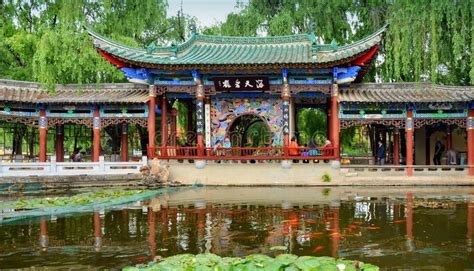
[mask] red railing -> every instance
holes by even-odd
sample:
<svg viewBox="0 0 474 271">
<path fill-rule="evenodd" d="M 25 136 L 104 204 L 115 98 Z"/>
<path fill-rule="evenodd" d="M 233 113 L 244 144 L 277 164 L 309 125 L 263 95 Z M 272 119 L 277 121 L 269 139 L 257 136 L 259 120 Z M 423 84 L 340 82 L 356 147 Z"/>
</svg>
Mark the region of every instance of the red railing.
<svg viewBox="0 0 474 271">
<path fill-rule="evenodd" d="M 335 159 L 335 147 L 327 147 L 311 148 L 301 147 L 297 148 L 283 147 L 263 147 L 255 148 L 251 147 L 214 148 L 196 147 L 198 146 L 188 147 L 178 147 L 169 146 L 165 147 L 149 148 L 149 153 L 160 159 L 191 159 L 214 160 L 285 160 L 289 159 L 298 160 L 331 160 Z"/>
</svg>

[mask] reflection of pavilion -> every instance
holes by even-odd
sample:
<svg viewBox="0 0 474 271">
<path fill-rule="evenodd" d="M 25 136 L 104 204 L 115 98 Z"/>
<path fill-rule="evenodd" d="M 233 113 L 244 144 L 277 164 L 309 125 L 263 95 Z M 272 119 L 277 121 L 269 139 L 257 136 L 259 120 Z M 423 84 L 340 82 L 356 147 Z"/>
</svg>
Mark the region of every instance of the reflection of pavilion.
<svg viewBox="0 0 474 271">
<path fill-rule="evenodd" d="M 262 252 L 266 253 L 270 247 L 284 245 L 289 248 L 289 252 L 300 253 L 298 249 L 311 245 L 307 250 L 303 250 L 306 254 L 327 255 L 347 257 L 347 248 L 368 245 L 364 238 L 355 237 L 349 242 L 347 211 L 354 209 L 344 207 L 344 202 L 334 201 L 330 204 L 322 207 L 304 206 L 288 202 L 265 212 L 258 212 L 258 208 L 253 205 L 234 206 L 230 208 L 221 204 L 208 204 L 204 199 L 192 206 L 168 207 L 155 212 L 151 209 L 130 209 L 126 212 L 115 210 L 113 216 L 107 213 L 101 216 L 100 212 L 89 213 L 83 220 L 76 220 L 76 224 L 70 222 L 54 224 L 45 217 L 40 219 L 36 231 L 26 230 L 34 225 L 26 226 L 24 233 L 33 233 L 36 238 L 27 238 L 40 243 L 33 246 L 53 256 L 63 246 L 82 246 L 89 251 L 106 253 L 125 245 L 124 240 L 139 242 L 138 247 L 143 250 L 143 255 L 147 260 L 159 255 L 170 255 L 186 252 L 197 253 L 207 251 L 226 255 L 249 252 L 248 243 L 253 242 L 253 247 L 260 247 Z M 407 193 L 405 199 L 405 208 L 399 208 L 398 202 L 386 208 L 393 208 L 393 216 L 385 211 L 386 218 L 378 217 L 379 221 L 387 218 L 393 222 L 403 219 L 396 228 L 401 230 L 401 235 L 392 239 L 388 238 L 386 242 L 394 242 L 388 249 L 398 249 L 412 256 L 432 244 L 426 243 L 423 236 L 417 236 L 424 228 L 413 226 L 421 221 L 420 213 L 414 214 L 415 194 Z M 472 258 L 472 240 L 474 233 L 474 205 L 470 194 L 466 201 L 467 209 L 465 215 L 463 210 L 462 215 L 466 217 L 465 236 L 467 257 Z M 131 223 L 136 223 L 137 231 L 137 239 L 124 239 L 111 233 L 120 227 L 120 223 L 124 223 L 124 228 L 129 232 Z M 89 239 L 67 244 L 61 243 L 57 235 L 60 231 L 68 233 L 63 237 L 78 234 Z M 181 247 L 179 234 L 187 234 L 189 247 L 187 251 Z M 235 226 L 243 223 L 255 232 L 246 232 L 247 236 L 237 233 L 242 230 Z M 326 223 L 328 227 L 323 239 L 316 231 L 323 230 Z M 302 235 L 311 240 L 306 244 L 297 242 Z M 315 241 L 317 246 L 323 245 L 321 253 L 313 252 Z M 307 216 L 322 211 L 326 215 L 316 216 Z M 368 248 L 372 254 L 380 248 L 377 247 Z M 378 234 L 377 231 L 366 230 L 366 234 Z M 79 227 L 84 221 L 89 221 L 86 227 Z M 275 225 L 274 229 L 267 228 L 268 225 Z M 355 213 L 351 213 L 351 222 Z M 117 235 L 126 235 L 122 231 Z M 163 252 L 163 248 L 171 249 Z M 266 236 L 272 236 L 267 240 Z M 251 252 L 257 252 L 256 248 Z"/>
</svg>

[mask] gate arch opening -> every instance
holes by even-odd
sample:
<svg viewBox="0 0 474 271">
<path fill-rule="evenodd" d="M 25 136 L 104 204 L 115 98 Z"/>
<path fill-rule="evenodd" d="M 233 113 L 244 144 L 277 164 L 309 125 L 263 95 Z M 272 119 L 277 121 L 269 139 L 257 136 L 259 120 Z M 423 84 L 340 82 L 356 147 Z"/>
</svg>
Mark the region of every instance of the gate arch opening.
<svg viewBox="0 0 474 271">
<path fill-rule="evenodd" d="M 273 134 L 266 120 L 262 117 L 256 114 L 249 113 L 240 115 L 234 118 L 228 127 L 226 135 L 230 140 L 233 147 L 266 147 L 271 146 L 272 142 Z"/>
</svg>

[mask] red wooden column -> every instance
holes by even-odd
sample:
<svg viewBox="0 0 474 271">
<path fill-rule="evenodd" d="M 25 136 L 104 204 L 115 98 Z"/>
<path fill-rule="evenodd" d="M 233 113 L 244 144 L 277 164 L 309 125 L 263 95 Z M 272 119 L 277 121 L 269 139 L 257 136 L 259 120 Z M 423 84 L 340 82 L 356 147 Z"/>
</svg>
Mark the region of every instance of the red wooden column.
<svg viewBox="0 0 474 271">
<path fill-rule="evenodd" d="M 101 146 L 100 145 L 100 131 L 101 127 L 100 114 L 99 107 L 97 106 L 94 111 L 93 128 L 93 153 L 92 160 L 93 162 L 97 162 L 99 161 L 100 151 Z"/>
<path fill-rule="evenodd" d="M 122 162 L 126 162 L 129 160 L 128 151 L 128 124 L 124 123 L 122 124 L 121 141 L 121 160 Z"/>
<path fill-rule="evenodd" d="M 470 259 L 474 259 L 474 251 L 472 247 L 473 246 L 474 220 L 474 204 L 473 199 L 474 193 L 469 193 L 469 197 L 467 199 L 467 235 L 466 233 L 467 241 L 467 250 L 469 253 Z"/>
<path fill-rule="evenodd" d="M 406 219 L 406 246 L 407 250 L 411 252 L 415 250 L 414 242 L 413 227 L 414 222 L 413 213 L 413 193 L 409 192 L 406 195 L 406 207 L 405 211 Z"/>
<path fill-rule="evenodd" d="M 94 224 L 94 233 L 95 239 L 94 243 L 95 251 L 99 252 L 102 245 L 102 236 L 101 223 L 100 212 L 95 210 L 93 218 Z"/>
<path fill-rule="evenodd" d="M 452 134 L 451 127 L 448 125 L 446 132 L 446 150 L 448 150 L 452 149 Z"/>
<path fill-rule="evenodd" d="M 166 155 L 166 150 L 168 138 L 167 119 L 167 112 L 168 108 L 167 107 L 168 103 L 165 95 L 164 93 L 161 97 L 161 148 L 161 153 L 162 155 Z"/>
<path fill-rule="evenodd" d="M 193 70 L 192 74 L 194 81 L 196 85 L 196 93 L 195 91 L 196 99 L 196 127 L 198 155 L 200 157 L 204 156 L 204 123 L 204 113 L 205 115 L 204 108 L 204 100 L 205 96 L 204 89 L 200 75 L 197 70 Z"/>
<path fill-rule="evenodd" d="M 467 127 L 467 163 L 469 167 L 469 174 L 470 176 L 474 176 L 474 108 L 470 108 L 468 112 Z"/>
<path fill-rule="evenodd" d="M 156 214 L 151 207 L 148 207 L 147 214 L 149 230 L 149 235 L 148 237 L 149 245 L 151 260 L 155 260 L 154 259 L 156 255 L 156 229 L 155 224 L 156 218 Z"/>
<path fill-rule="evenodd" d="M 148 108 L 148 145 L 147 154 L 150 159 L 154 158 L 156 154 L 156 149 L 155 151 L 156 145 L 155 143 L 156 133 L 155 129 L 156 125 L 156 114 L 155 110 L 156 102 L 156 94 L 155 87 L 156 86 L 152 85 L 149 87 Z"/>
<path fill-rule="evenodd" d="M 55 143 L 56 161 L 59 162 L 64 162 L 64 125 L 58 124 L 56 126 L 56 136 Z"/>
<path fill-rule="evenodd" d="M 283 68 L 282 73 L 283 83 L 283 87 L 281 92 L 281 96 L 283 100 L 283 117 L 282 115 L 283 121 L 283 144 L 285 156 L 289 155 L 288 151 L 289 149 L 288 148 L 290 144 L 290 137 L 289 139 L 290 133 L 290 90 L 288 82 L 288 77 L 287 70 Z"/>
<path fill-rule="evenodd" d="M 393 160 L 394 160 L 393 164 L 395 165 L 399 165 L 400 159 L 400 136 L 399 129 L 397 128 L 394 129 L 393 138 Z"/>
<path fill-rule="evenodd" d="M 43 107 L 43 109 L 40 109 L 39 130 L 39 162 L 46 162 L 47 158 L 47 126 L 46 111 Z"/>
<path fill-rule="evenodd" d="M 48 237 L 47 222 L 45 218 L 41 216 L 40 221 L 40 233 L 39 244 L 42 250 L 45 251 L 47 250 L 48 244 Z"/>
<path fill-rule="evenodd" d="M 338 87 L 337 83 L 332 85 L 331 98 L 331 106 L 330 129 L 332 137 L 330 140 L 335 148 L 334 155 L 336 157 L 336 161 L 340 159 L 340 134 L 339 136 L 340 131 L 338 113 L 339 112 L 338 107 Z"/>
<path fill-rule="evenodd" d="M 338 258 L 338 253 L 340 238 L 341 237 L 340 232 L 340 227 L 339 223 L 340 215 L 340 202 L 336 201 L 331 203 L 332 207 L 333 219 L 333 233 L 331 234 L 332 248 L 331 253 L 332 257 L 337 258 Z"/>
<path fill-rule="evenodd" d="M 413 111 L 409 108 L 407 112 L 406 129 L 406 158 L 407 172 L 407 176 L 413 176 L 413 143 L 414 145 L 413 139 L 414 131 Z"/>
</svg>

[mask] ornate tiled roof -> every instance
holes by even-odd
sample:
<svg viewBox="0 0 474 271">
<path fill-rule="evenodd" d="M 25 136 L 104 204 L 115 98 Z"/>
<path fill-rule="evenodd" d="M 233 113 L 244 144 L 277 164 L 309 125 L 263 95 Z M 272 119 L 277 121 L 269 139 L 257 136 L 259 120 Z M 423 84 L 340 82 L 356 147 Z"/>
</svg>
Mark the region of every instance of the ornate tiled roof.
<svg viewBox="0 0 474 271">
<path fill-rule="evenodd" d="M 8 80 L 0 80 L 0 101 L 15 102 L 25 102 L 39 104 L 55 104 L 59 103 L 66 104 L 100 104 L 133 103 L 145 103 L 148 99 L 148 86 L 129 83 L 107 84 L 88 84 L 78 85 L 74 84 L 62 85 L 57 85 L 55 92 L 49 92 L 43 89 L 39 83 Z"/>
<path fill-rule="evenodd" d="M 474 101 L 474 87 L 466 86 L 454 86 L 434 85 L 430 83 L 364 83 L 362 84 L 353 84 L 348 88 L 341 89 L 339 97 L 340 101 L 347 102 L 400 102 L 404 103 L 409 102 L 465 102 Z"/>
<path fill-rule="evenodd" d="M 143 67 L 186 66 L 213 65 L 221 66 L 230 65 L 273 65 L 280 64 L 289 66 L 294 65 L 305 65 L 311 67 L 326 67 L 342 62 L 347 63 L 358 58 L 380 43 L 382 34 L 388 26 L 384 26 L 373 34 L 361 40 L 348 45 L 340 46 L 336 44 L 324 45 L 318 44 L 314 33 L 275 37 L 228 37 L 193 34 L 189 40 L 179 45 L 166 47 L 157 47 L 152 45 L 145 49 L 129 47 L 115 42 L 103 37 L 89 29 L 86 29 L 93 38 L 94 46 L 99 50 L 127 64 Z"/>
</svg>

